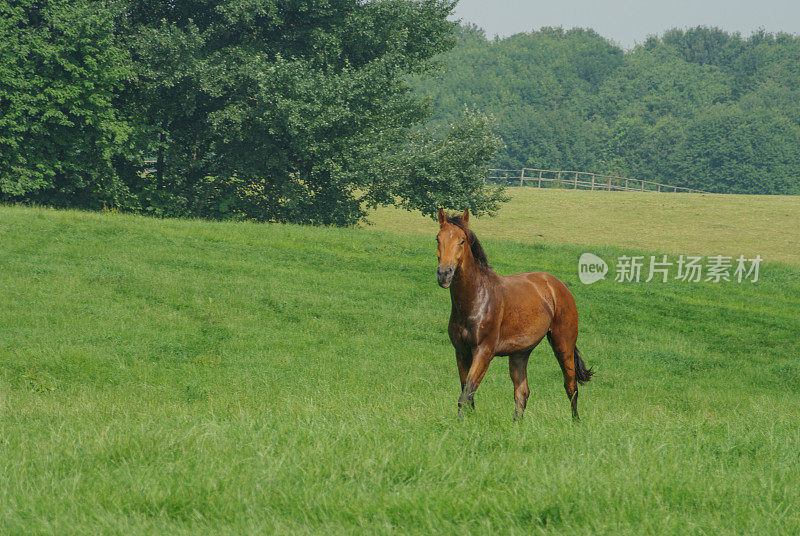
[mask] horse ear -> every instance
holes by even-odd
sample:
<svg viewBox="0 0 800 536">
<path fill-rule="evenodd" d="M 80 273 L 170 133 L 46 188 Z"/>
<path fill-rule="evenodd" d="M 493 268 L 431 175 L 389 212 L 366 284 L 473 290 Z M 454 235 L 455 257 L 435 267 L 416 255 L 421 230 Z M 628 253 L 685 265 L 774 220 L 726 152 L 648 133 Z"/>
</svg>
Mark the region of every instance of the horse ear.
<svg viewBox="0 0 800 536">
<path fill-rule="evenodd" d="M 437 218 L 441 228 L 446 222 L 446 216 L 444 211 L 441 207 L 438 212 L 437 217 Z"/>
<path fill-rule="evenodd" d="M 469 218 L 470 214 L 469 213 L 469 209 L 466 209 L 463 213 L 461 218 L 464 224 L 467 225 L 469 224 Z"/>
</svg>

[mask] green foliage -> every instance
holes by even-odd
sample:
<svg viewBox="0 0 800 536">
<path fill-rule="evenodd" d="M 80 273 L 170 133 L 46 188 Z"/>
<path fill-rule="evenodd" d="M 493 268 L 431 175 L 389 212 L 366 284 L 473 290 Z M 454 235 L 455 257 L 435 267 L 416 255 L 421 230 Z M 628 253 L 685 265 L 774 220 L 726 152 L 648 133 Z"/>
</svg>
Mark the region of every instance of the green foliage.
<svg viewBox="0 0 800 536">
<path fill-rule="evenodd" d="M 391 178 L 400 154 L 411 156 L 409 128 L 422 122 L 430 113 L 424 101 L 413 94 L 407 80 L 409 73 L 423 74 L 430 69 L 431 57 L 452 46 L 453 23 L 447 21 L 452 2 L 439 0 L 370 2 L 306 0 L 299 2 L 256 0 L 243 4 L 238 0 L 218 3 L 192 2 L 180 8 L 160 2 L 131 1 L 126 22 L 139 77 L 129 85 L 124 102 L 140 120 L 140 154 L 159 154 L 158 172 L 142 182 L 131 165 L 126 179 L 149 209 L 164 214 L 243 218 L 318 224 L 350 224 L 362 218 L 370 205 L 400 201 L 412 208 L 422 208 L 415 193 L 420 186 Z M 447 162 L 462 174 L 471 173 L 493 155 L 482 152 L 478 161 L 466 154 Z M 480 209 L 486 196 L 478 189 L 454 191 L 462 183 L 450 183 L 450 192 L 468 205 Z M 421 165 L 403 160 L 402 166 L 415 168 Z"/>
<path fill-rule="evenodd" d="M 119 180 L 112 164 L 127 140 L 129 126 L 114 107 L 113 100 L 119 87 L 130 74 L 126 52 L 115 42 L 113 11 L 90 0 L 76 0 L 68 3 L 55 0 L 0 0 L 0 201 L 26 200 L 60 206 L 100 208 L 104 205 L 124 205 L 127 200 L 126 188 Z"/>
<path fill-rule="evenodd" d="M 484 114 L 468 110 L 457 123 L 449 125 L 442 139 L 435 139 L 430 131 L 418 131 L 405 151 L 399 155 L 397 166 L 391 175 L 399 182 L 398 191 L 405 192 L 399 204 L 407 209 L 416 209 L 432 218 L 441 207 L 455 208 L 470 207 L 476 215 L 496 213 L 500 203 L 507 200 L 502 188 L 486 187 L 483 183 L 485 172 L 483 164 L 493 158 L 501 144 L 499 138 L 493 134 L 490 119 Z"/>
<path fill-rule="evenodd" d="M 677 185 L 728 193 L 800 193 L 800 153 L 797 142 L 800 121 L 800 37 L 759 32 L 747 39 L 711 27 L 667 31 L 626 53 L 591 31 L 545 28 L 540 31 L 491 41 L 473 26 L 459 30 L 457 48 L 442 57 L 445 68 L 437 79 L 417 82 L 421 92 L 431 96 L 436 110 L 434 125 L 448 121 L 467 103 L 495 116 L 505 145 L 492 164 L 504 168 L 532 167 L 610 172 Z"/>
<path fill-rule="evenodd" d="M 488 163 L 503 168 L 536 167 L 609 172 L 676 185 L 732 193 L 800 193 L 800 37 L 759 32 L 746 39 L 711 27 L 668 31 L 626 53 L 591 30 L 551 28 L 489 41 L 478 27 L 460 27 L 446 19 L 454 6 L 452 0 L 242 0 L 167 2 L 157 0 L 0 1 L 0 201 L 92 208 L 111 207 L 159 215 L 345 225 L 360 221 L 372 206 L 393 204 L 430 214 L 442 205 L 492 213 L 504 195 L 483 186 L 481 168 Z M 155 173 L 143 173 L 145 158 L 156 158 Z"/>
<path fill-rule="evenodd" d="M 67 2 L 1 2 L 0 47 L 0 143 L 4 148 L 0 162 L 0 192 L 3 200 L 25 200 L 60 206 L 98 207 L 105 205 L 139 210 L 157 215 L 248 219 L 346 225 L 360 220 L 371 205 L 400 202 L 405 206 L 427 210 L 407 175 L 402 181 L 393 175 L 398 163 L 411 170 L 423 165 L 400 160 L 416 156 L 409 133 L 431 113 L 425 101 L 412 92 L 408 76 L 428 73 L 434 56 L 452 47 L 454 23 L 447 20 L 454 3 L 449 0 L 390 0 L 367 2 L 356 0 L 246 0 L 167 2 L 156 0 L 73 1 Z M 493 155 L 484 149 L 452 155 L 441 169 L 460 178 L 440 185 L 439 193 L 477 210 L 493 207 L 496 197 L 475 186 L 476 170 Z M 471 123 L 459 130 L 475 136 L 477 145 L 491 136 L 488 123 Z M 142 174 L 144 158 L 156 157 L 155 173 Z"/>
<path fill-rule="evenodd" d="M 435 112 L 434 125 L 454 120 L 466 104 L 491 114 L 497 119 L 497 131 L 501 134 L 506 147 L 494 162 L 499 167 L 516 168 L 527 166 L 539 167 L 554 160 L 567 169 L 584 169 L 603 151 L 596 129 L 607 129 L 606 125 L 594 123 L 591 114 L 592 103 L 582 99 L 623 61 L 623 52 L 591 31 L 546 28 L 539 32 L 516 35 L 503 40 L 487 41 L 476 28 L 462 28 L 459 34 L 459 44 L 452 52 L 443 56 L 444 70 L 437 78 L 419 82 L 420 89 L 431 97 Z"/>
</svg>

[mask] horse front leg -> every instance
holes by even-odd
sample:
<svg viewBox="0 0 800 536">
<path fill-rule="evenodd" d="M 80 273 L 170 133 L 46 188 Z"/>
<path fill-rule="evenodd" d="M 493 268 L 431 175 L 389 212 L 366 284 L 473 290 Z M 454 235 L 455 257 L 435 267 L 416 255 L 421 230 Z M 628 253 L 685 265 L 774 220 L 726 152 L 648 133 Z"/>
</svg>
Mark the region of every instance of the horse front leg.
<svg viewBox="0 0 800 536">
<path fill-rule="evenodd" d="M 461 388 L 461 393 L 463 393 L 466 384 L 468 373 L 472 363 L 472 353 L 468 351 L 460 351 L 456 350 L 456 357 Z M 474 400 L 471 405 L 472 409 L 474 409 Z"/>
<path fill-rule="evenodd" d="M 474 395 L 486 372 L 494 354 L 493 348 L 486 346 L 480 346 L 472 352 L 472 360 L 461 395 L 458 402 L 458 417 L 462 416 L 463 409 L 467 404 L 474 408 Z"/>
</svg>

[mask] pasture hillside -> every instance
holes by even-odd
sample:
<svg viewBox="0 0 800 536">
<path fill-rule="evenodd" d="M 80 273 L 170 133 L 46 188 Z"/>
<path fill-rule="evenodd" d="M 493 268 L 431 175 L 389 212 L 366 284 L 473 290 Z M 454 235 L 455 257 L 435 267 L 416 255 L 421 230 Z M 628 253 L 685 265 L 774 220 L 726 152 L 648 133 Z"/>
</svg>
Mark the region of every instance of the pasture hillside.
<svg viewBox="0 0 800 536">
<path fill-rule="evenodd" d="M 473 223 L 495 268 L 503 274 L 537 268 L 552 272 L 571 286 L 581 315 L 580 348 L 597 376 L 581 390 L 581 423 L 572 423 L 558 367 L 546 344 L 535 350 L 528 367 L 532 394 L 524 422 L 512 424 L 513 396 L 504 358 L 495 359 L 476 397 L 477 410 L 460 422 L 455 418 L 459 379 L 446 331 L 450 296 L 435 285 L 434 228 L 421 236 L 367 230 L 152 219 L 121 215 L 0 206 L 0 532 L 4 534 L 631 534 L 800 534 L 800 343 L 797 336 L 800 305 L 800 268 L 788 264 L 766 263 L 758 283 L 616 283 L 607 279 L 586 287 L 577 282 L 578 246 L 494 240 L 487 219 Z M 608 258 L 630 250 L 599 246 L 593 252 Z"/>
<path fill-rule="evenodd" d="M 760 255 L 768 261 L 800 264 L 800 196 L 784 196 L 713 194 L 667 194 L 526 188 L 507 188 L 511 198 L 500 210 L 496 217 L 475 220 L 482 237 L 511 240 L 533 244 L 572 244 L 588 246 L 600 244 L 626 248 L 643 249 L 658 253 L 717 255 Z M 408 234 L 431 234 L 431 220 L 419 214 L 393 208 L 381 208 L 372 212 L 369 220 L 373 228 Z"/>
</svg>

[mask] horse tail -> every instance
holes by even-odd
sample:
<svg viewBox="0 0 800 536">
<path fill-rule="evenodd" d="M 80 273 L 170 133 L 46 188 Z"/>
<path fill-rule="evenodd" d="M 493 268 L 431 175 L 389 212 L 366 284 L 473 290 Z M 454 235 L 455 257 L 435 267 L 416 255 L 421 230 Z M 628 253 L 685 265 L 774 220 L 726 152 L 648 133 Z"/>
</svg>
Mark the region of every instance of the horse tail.
<svg viewBox="0 0 800 536">
<path fill-rule="evenodd" d="M 589 381 L 594 373 L 591 367 L 587 369 L 580 352 L 576 346 L 574 352 L 574 361 L 576 377 L 577 380 L 581 385 Z"/>
</svg>

